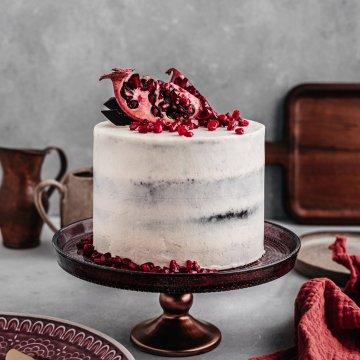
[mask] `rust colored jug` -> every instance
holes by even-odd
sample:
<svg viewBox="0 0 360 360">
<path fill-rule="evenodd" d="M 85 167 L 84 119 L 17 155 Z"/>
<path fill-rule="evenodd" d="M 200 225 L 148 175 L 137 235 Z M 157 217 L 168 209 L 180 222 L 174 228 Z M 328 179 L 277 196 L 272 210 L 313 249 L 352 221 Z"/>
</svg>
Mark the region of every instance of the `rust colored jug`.
<svg viewBox="0 0 360 360">
<path fill-rule="evenodd" d="M 40 235 L 43 222 L 37 211 L 34 201 L 34 189 L 41 180 L 40 176 L 42 165 L 46 155 L 55 150 L 60 157 L 60 169 L 55 179 L 60 181 L 67 169 L 67 159 L 65 154 L 61 148 L 50 146 L 42 150 L 28 149 L 13 149 L 0 147 L 0 161 L 3 171 L 3 177 L 0 189 L 0 229 L 2 236 L 4 246 L 12 248 L 30 248 L 38 245 L 40 240 Z M 43 200 L 44 206 L 47 211 L 49 205 L 48 200 L 55 188 L 51 186 L 43 195 Z"/>
</svg>

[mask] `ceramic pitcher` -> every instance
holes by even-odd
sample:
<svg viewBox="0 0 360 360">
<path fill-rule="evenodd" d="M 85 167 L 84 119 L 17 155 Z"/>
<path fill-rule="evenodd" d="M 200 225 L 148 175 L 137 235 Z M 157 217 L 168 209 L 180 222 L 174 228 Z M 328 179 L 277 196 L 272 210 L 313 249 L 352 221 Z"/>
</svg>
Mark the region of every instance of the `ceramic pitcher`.
<svg viewBox="0 0 360 360">
<path fill-rule="evenodd" d="M 60 169 L 55 179 L 60 180 L 66 172 L 67 166 L 67 159 L 65 154 L 61 148 L 50 146 L 42 150 L 32 149 L 13 149 L 0 147 L 0 162 L 3 170 L 2 183 L 0 189 L 0 228 L 4 245 L 11 248 L 29 248 L 38 245 L 40 240 L 40 234 L 43 222 L 36 209 L 34 201 L 34 194 L 35 188 L 41 180 L 40 176 L 42 165 L 46 155 L 53 151 L 58 153 L 60 160 Z M 55 188 L 51 186 L 43 195 L 44 210 L 47 211 L 48 207 L 48 200 Z"/>
<path fill-rule="evenodd" d="M 51 188 L 52 186 L 58 189 L 60 193 L 60 220 L 61 228 L 73 222 L 87 218 L 92 217 L 93 205 L 92 201 L 93 197 L 93 172 L 92 168 L 80 168 L 67 173 L 61 182 L 53 180 L 46 180 L 41 182 L 36 188 L 34 198 L 36 206 L 41 217 L 55 233 L 58 229 L 51 220 L 46 211 L 45 205 L 43 202 L 43 195 L 47 188 Z"/>
</svg>

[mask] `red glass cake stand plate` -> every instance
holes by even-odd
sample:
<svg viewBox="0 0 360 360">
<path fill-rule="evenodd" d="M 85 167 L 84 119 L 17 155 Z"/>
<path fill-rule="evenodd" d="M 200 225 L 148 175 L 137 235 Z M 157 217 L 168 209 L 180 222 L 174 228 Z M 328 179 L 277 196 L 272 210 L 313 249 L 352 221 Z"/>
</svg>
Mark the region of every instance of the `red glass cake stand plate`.
<svg viewBox="0 0 360 360">
<path fill-rule="evenodd" d="M 134 327 L 131 333 L 131 339 L 136 346 L 147 352 L 167 356 L 185 356 L 194 355 L 206 352 L 216 347 L 221 339 L 221 334 L 218 328 L 209 323 L 195 319 L 189 313 L 193 298 L 192 293 L 210 292 L 231 290 L 254 286 L 277 279 L 291 270 L 294 266 L 297 254 L 300 248 L 300 239 L 288 229 L 269 222 L 265 222 L 265 254 L 257 261 L 249 265 L 213 273 L 189 274 L 169 274 L 153 273 L 116 269 L 109 267 L 98 265 L 87 260 L 77 253 L 76 244 L 83 238 L 92 234 L 92 219 L 86 219 L 72 224 L 58 231 L 53 238 L 53 244 L 56 250 L 58 263 L 68 273 L 85 280 L 106 286 L 138 291 L 153 292 L 160 292 L 160 304 L 165 312 L 157 318 L 143 322 Z"/>
</svg>

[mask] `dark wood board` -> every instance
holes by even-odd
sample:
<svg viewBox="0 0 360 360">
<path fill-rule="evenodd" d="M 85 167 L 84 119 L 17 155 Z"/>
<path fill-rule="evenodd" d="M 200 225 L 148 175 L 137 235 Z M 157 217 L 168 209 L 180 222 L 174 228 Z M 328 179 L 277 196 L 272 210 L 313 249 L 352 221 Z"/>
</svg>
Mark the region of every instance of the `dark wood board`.
<svg viewBox="0 0 360 360">
<path fill-rule="evenodd" d="M 285 102 L 285 134 L 281 143 L 266 142 L 266 165 L 280 165 L 284 168 L 285 180 L 284 197 L 288 211 L 298 222 L 310 224 L 360 224 L 360 84 L 304 84 L 296 87 L 289 92 Z"/>
</svg>

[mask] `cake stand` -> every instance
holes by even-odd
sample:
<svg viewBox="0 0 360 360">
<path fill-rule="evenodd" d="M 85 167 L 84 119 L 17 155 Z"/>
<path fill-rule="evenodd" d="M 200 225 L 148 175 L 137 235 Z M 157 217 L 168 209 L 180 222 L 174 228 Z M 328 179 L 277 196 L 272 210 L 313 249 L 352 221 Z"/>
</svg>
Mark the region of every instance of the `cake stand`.
<svg viewBox="0 0 360 360">
<path fill-rule="evenodd" d="M 142 322 L 134 327 L 131 333 L 131 339 L 136 346 L 146 352 L 166 356 L 187 356 L 199 354 L 209 351 L 217 346 L 221 339 L 221 331 L 213 325 L 204 321 L 197 320 L 189 314 L 193 299 L 192 293 L 199 293 L 231 290 L 254 286 L 276 279 L 284 275 L 294 267 L 297 254 L 300 248 L 300 239 L 288 229 L 269 222 L 265 222 L 265 253 L 261 259 L 249 265 L 213 273 L 189 274 L 162 274 L 116 269 L 95 264 L 85 259 L 77 253 L 76 244 L 84 237 L 91 235 L 92 231 L 92 219 L 86 219 L 72 224 L 58 231 L 53 238 L 53 244 L 55 248 L 59 265 L 67 272 L 81 279 L 106 286 L 130 290 L 160 293 L 160 304 L 163 309 L 163 314 L 156 318 Z"/>
</svg>

